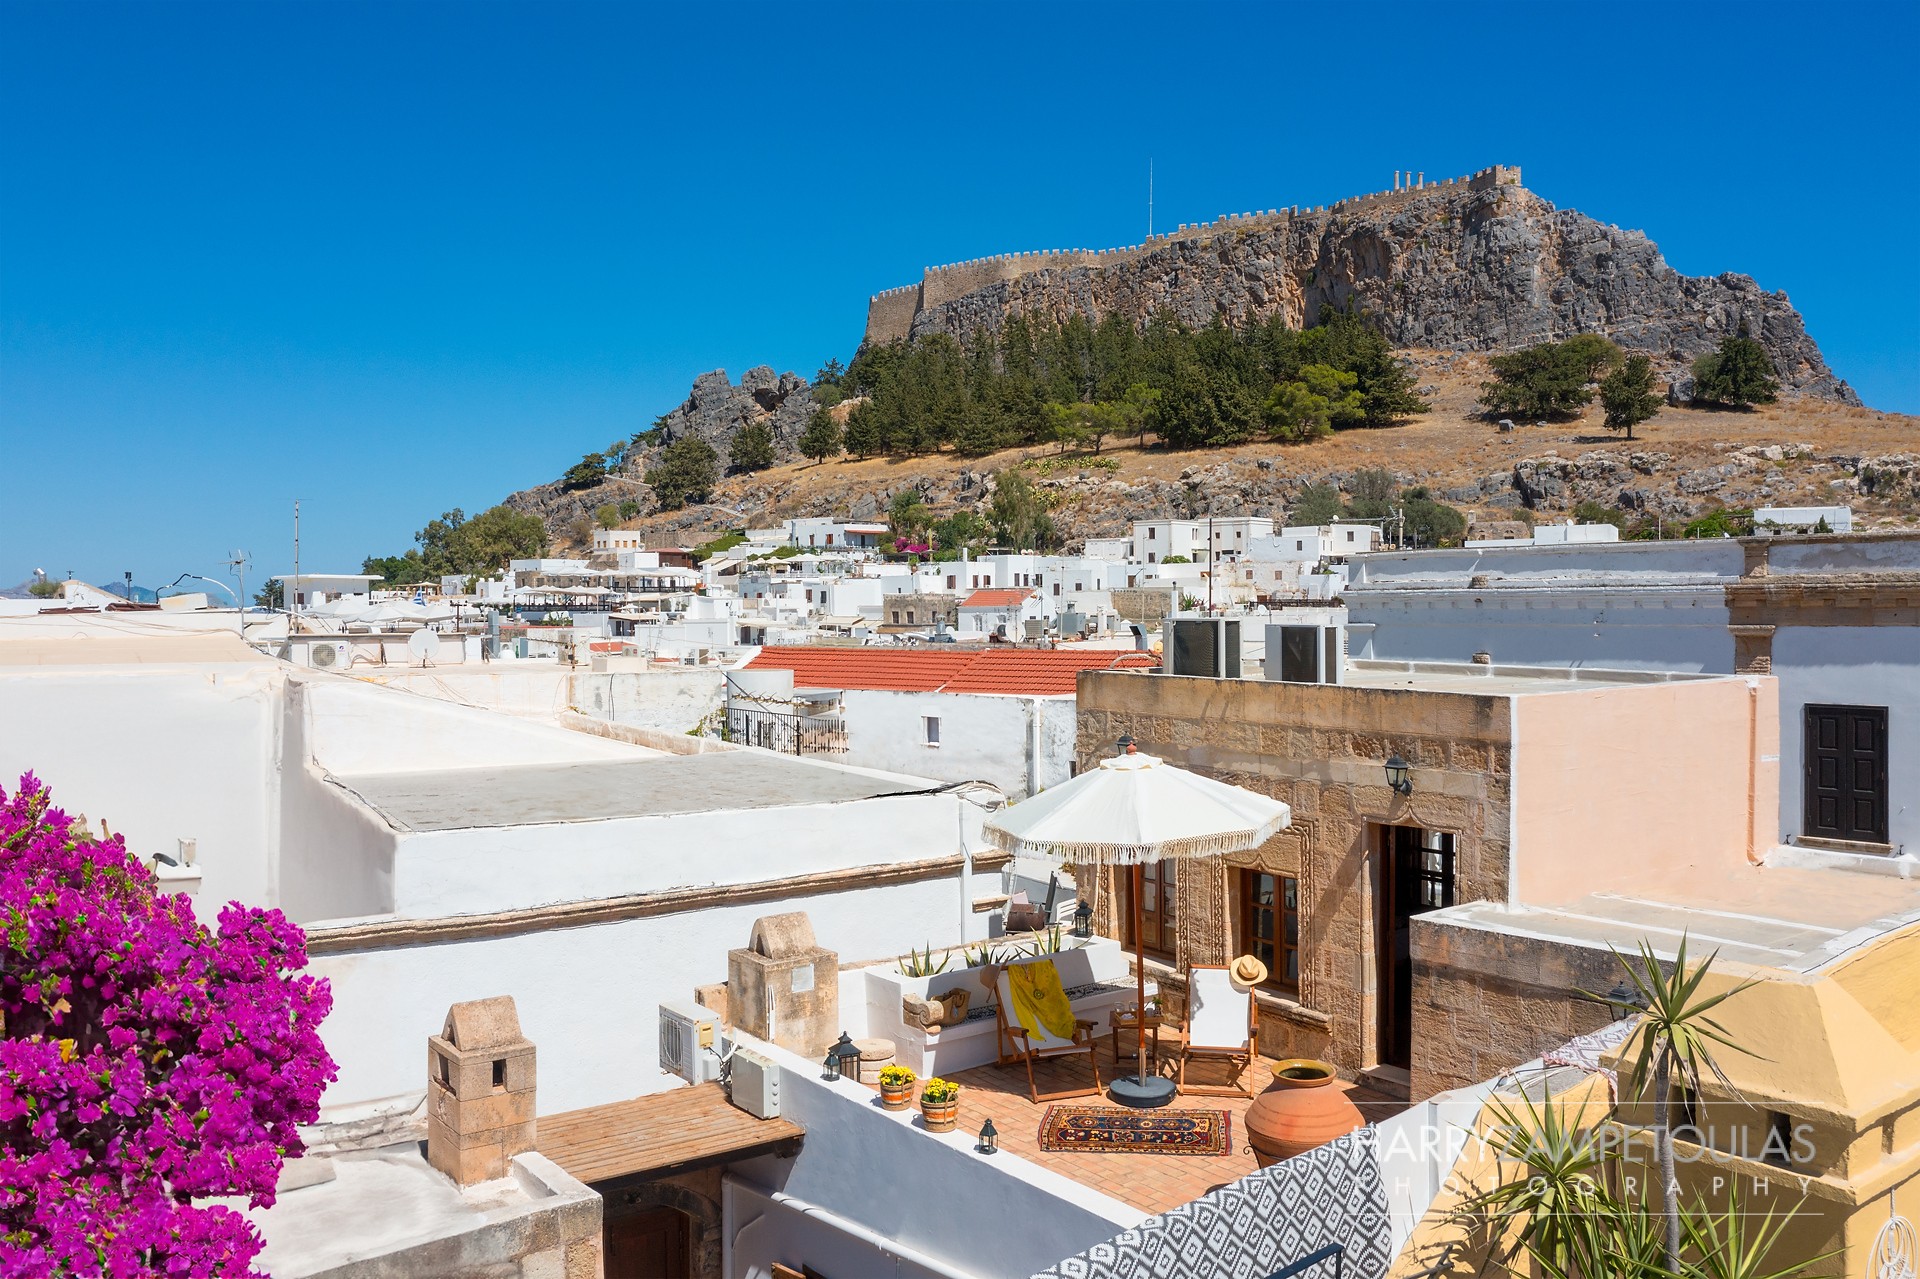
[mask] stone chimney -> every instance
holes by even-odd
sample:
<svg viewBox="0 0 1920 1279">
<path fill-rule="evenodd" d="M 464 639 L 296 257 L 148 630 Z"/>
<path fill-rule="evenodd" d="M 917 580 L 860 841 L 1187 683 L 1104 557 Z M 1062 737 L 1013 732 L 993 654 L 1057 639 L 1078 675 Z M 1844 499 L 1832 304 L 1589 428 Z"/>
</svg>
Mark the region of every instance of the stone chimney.
<svg viewBox="0 0 1920 1279">
<path fill-rule="evenodd" d="M 463 1186 L 507 1176 L 512 1157 L 535 1149 L 536 1047 L 522 1035 L 514 1001 L 509 995 L 452 1005 L 441 1034 L 429 1039 L 428 1162 Z"/>
<path fill-rule="evenodd" d="M 756 919 L 748 947 L 728 951 L 728 1008 L 734 1026 L 747 1034 L 812 1058 L 838 1039 L 838 954 L 817 946 L 808 914 L 793 912 Z"/>
</svg>

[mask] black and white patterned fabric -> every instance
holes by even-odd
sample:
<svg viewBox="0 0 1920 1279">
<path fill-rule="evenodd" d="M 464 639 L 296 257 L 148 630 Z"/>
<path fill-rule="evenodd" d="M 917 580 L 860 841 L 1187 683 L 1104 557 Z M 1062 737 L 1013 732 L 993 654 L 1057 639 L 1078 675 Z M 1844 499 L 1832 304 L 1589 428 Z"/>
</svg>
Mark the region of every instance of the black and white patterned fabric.
<svg viewBox="0 0 1920 1279">
<path fill-rule="evenodd" d="M 1300 1156 L 1249 1175 L 1206 1196 L 1159 1215 L 1041 1273 L 1034 1279 L 1264 1279 L 1332 1244 L 1343 1245 L 1344 1254 L 1306 1269 L 1299 1279 L 1380 1279 L 1393 1259 L 1388 1207 L 1375 1149 L 1373 1129 L 1368 1126 Z"/>
</svg>

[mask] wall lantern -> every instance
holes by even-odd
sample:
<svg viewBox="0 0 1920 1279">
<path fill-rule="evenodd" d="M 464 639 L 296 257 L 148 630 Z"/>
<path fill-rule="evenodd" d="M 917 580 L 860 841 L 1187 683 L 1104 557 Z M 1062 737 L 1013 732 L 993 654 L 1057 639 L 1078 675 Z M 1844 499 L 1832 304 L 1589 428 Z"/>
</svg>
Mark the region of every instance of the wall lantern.
<svg viewBox="0 0 1920 1279">
<path fill-rule="evenodd" d="M 1092 935 L 1093 910 L 1088 902 L 1082 899 L 1074 909 L 1072 935 L 1077 939 L 1089 939 Z"/>
<path fill-rule="evenodd" d="M 1604 1000 L 1610 1012 L 1616 1021 L 1621 1020 L 1645 1011 L 1647 1006 L 1644 996 L 1639 990 L 1623 980 L 1618 983 L 1605 994 Z"/>
<path fill-rule="evenodd" d="M 1410 778 L 1410 770 L 1408 764 L 1397 753 L 1390 756 L 1384 766 L 1386 777 L 1390 788 L 1397 794 L 1404 796 L 1411 795 L 1413 787 Z"/>
<path fill-rule="evenodd" d="M 824 1063 L 823 1078 L 830 1081 L 848 1077 L 858 1082 L 860 1075 L 860 1051 L 844 1030 L 837 1043 L 828 1049 Z"/>
<path fill-rule="evenodd" d="M 990 1117 L 984 1121 L 979 1133 L 979 1141 L 975 1148 L 977 1152 L 988 1155 L 995 1153 L 998 1148 L 998 1133 Z"/>
</svg>

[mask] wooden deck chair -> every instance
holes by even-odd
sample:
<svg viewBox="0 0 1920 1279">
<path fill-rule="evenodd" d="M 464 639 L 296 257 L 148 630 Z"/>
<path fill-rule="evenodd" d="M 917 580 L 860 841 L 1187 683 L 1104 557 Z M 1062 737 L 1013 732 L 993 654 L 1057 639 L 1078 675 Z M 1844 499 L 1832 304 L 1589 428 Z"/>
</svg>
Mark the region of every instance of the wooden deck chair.
<svg viewBox="0 0 1920 1279">
<path fill-rule="evenodd" d="M 1062 1038 L 1043 1026 L 1031 1030 L 1020 1022 L 1014 1010 L 1008 968 L 1003 968 L 995 977 L 997 1034 L 996 1045 L 1001 1066 L 1024 1060 L 1029 1080 L 1030 1097 L 1035 1103 L 1098 1094 L 1100 1089 L 1095 1043 L 1092 1037 L 1093 1022 L 1076 1018 L 1072 1038 Z M 1033 1068 L 1034 1061 L 1071 1056 L 1086 1055 L 1092 1077 L 1091 1086 L 1041 1094 L 1038 1090 Z M 1038 958 L 1024 963 L 1044 967 L 1040 980 L 1060 989 L 1058 970 L 1051 958 Z"/>
<path fill-rule="evenodd" d="M 1180 1050 L 1177 1084 L 1180 1093 L 1252 1097 L 1251 1067 L 1257 1038 L 1257 1011 L 1252 989 L 1236 989 L 1228 967 L 1217 965 L 1190 965 L 1187 970 L 1186 1042 Z M 1197 1058 L 1226 1062 L 1235 1067 L 1234 1082 L 1226 1086 L 1186 1085 L 1185 1072 L 1189 1060 Z"/>
</svg>

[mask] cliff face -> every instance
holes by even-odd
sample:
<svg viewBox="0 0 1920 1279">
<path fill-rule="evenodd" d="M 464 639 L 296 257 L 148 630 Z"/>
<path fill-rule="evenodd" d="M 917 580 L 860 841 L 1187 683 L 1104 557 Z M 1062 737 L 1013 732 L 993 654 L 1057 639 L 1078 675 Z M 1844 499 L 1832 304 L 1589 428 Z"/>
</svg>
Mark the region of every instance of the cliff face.
<svg viewBox="0 0 1920 1279">
<path fill-rule="evenodd" d="M 724 465 L 734 435 L 743 427 L 763 423 L 771 428 L 777 456 L 790 458 L 814 408 L 807 380 L 791 372 L 776 375 L 770 366 L 758 366 L 747 371 L 737 385 L 730 382 L 724 369 L 697 376 L 687 400 L 660 420 L 666 444 L 690 436 L 703 439 L 720 453 Z"/>
<path fill-rule="evenodd" d="M 1357 302 L 1378 320 L 1394 345 L 1460 350 L 1504 350 L 1596 331 L 1675 370 L 1743 327 L 1766 347 L 1787 390 L 1855 405 L 1859 398 L 1829 368 L 1784 292 L 1767 293 L 1743 274 L 1688 278 L 1671 269 L 1645 234 L 1606 226 L 1572 210 L 1561 210 L 1519 185 L 1518 169 L 1496 169 L 1465 179 L 1349 200 L 1328 208 L 1241 215 L 1156 238 L 1137 249 L 1016 256 L 929 270 L 919 286 L 874 297 L 869 312 L 868 342 L 946 332 L 961 340 L 1017 311 L 1061 320 L 1076 312 L 1097 319 L 1115 311 L 1138 322 L 1160 312 L 1197 327 L 1220 315 L 1233 325 L 1278 314 L 1295 326 L 1312 324 L 1323 309 Z"/>
</svg>

